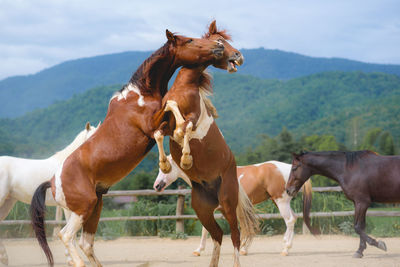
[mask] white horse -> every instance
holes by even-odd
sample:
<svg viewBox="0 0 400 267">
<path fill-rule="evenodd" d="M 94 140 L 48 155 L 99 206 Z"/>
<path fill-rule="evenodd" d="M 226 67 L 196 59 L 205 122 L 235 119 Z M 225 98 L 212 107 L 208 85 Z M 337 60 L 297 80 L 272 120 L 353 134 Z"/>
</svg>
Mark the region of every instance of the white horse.
<svg viewBox="0 0 400 267">
<path fill-rule="evenodd" d="M 285 221 L 287 229 L 284 235 L 284 247 L 281 253 L 284 256 L 288 255 L 289 248 L 291 248 L 294 235 L 294 225 L 296 221 L 296 217 L 290 206 L 291 197 L 286 193 L 285 186 L 288 180 L 291 169 L 291 164 L 275 161 L 269 161 L 253 165 L 241 166 L 237 166 L 237 172 L 238 178 L 244 190 L 253 204 L 257 204 L 269 199 L 275 203 L 279 210 L 281 215 Z M 153 186 L 156 191 L 162 191 L 178 178 L 182 178 L 187 183 L 191 186 L 190 179 L 181 169 L 176 162 L 172 158 L 170 154 L 166 157 L 171 166 L 170 172 L 166 174 L 160 170 Z M 192 253 L 198 257 L 205 248 L 208 231 L 203 227 L 202 230 L 202 235 L 199 247 Z M 307 181 L 310 183 L 304 184 L 303 192 L 307 195 L 311 194 L 311 182 Z M 243 256 L 247 254 L 248 246 L 243 246 L 240 252 Z"/>
<path fill-rule="evenodd" d="M 29 204 L 36 189 L 41 183 L 50 180 L 62 163 L 71 153 L 88 139 L 96 131 L 98 126 L 94 127 L 87 123 L 85 129 L 78 134 L 70 145 L 46 159 L 29 159 L 6 156 L 0 156 L 0 221 L 4 220 L 11 210 L 16 202 L 19 201 Z M 0 241 L 0 261 L 4 264 L 8 265 L 8 257 L 4 246 Z M 49 189 L 46 196 L 46 205 L 53 206 L 57 205 Z M 64 209 L 66 220 L 69 216 L 69 211 Z"/>
</svg>

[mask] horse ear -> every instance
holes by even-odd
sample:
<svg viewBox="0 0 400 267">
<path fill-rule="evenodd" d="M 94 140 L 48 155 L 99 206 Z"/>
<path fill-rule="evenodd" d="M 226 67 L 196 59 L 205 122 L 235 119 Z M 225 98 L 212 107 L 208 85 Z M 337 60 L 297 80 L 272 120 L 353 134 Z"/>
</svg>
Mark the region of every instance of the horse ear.
<svg viewBox="0 0 400 267">
<path fill-rule="evenodd" d="M 88 132 L 90 129 L 90 124 L 88 121 L 85 126 L 85 128 Z"/>
<path fill-rule="evenodd" d="M 292 158 L 298 160 L 299 160 L 299 156 L 301 156 L 293 152 L 290 154 L 292 154 Z"/>
<path fill-rule="evenodd" d="M 166 30 L 166 36 L 169 42 L 175 43 L 176 41 L 176 36 L 167 29 Z"/>
<path fill-rule="evenodd" d="M 96 128 L 97 128 L 101 125 L 101 121 L 99 121 L 99 122 Z"/>
<path fill-rule="evenodd" d="M 209 34 L 212 35 L 217 33 L 216 20 L 213 20 L 210 25 L 209 28 Z"/>
</svg>

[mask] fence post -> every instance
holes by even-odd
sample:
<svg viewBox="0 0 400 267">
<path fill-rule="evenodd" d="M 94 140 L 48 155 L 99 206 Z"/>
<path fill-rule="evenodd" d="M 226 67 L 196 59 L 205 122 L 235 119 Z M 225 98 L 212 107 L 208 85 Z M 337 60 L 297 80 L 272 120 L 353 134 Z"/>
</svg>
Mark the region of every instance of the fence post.
<svg viewBox="0 0 400 267">
<path fill-rule="evenodd" d="M 183 215 L 184 207 L 185 196 L 183 195 L 178 195 L 177 202 L 176 211 L 176 215 L 178 216 Z M 182 219 L 177 219 L 176 222 L 176 233 L 184 233 L 184 220 Z M 183 186 L 178 186 L 178 189 L 183 189 Z"/>
<path fill-rule="evenodd" d="M 62 219 L 62 211 L 60 206 L 56 206 L 56 210 L 55 219 L 57 221 L 61 221 Z M 61 229 L 60 225 L 58 225 L 53 228 L 53 237 L 56 238 L 58 233 L 59 233 Z"/>
</svg>

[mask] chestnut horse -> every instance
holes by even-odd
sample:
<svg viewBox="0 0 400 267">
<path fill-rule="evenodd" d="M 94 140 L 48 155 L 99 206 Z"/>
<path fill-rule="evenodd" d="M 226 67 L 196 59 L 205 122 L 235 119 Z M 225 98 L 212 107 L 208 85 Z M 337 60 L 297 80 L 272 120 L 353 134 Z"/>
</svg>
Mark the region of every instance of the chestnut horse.
<svg viewBox="0 0 400 267">
<path fill-rule="evenodd" d="M 244 190 L 254 205 L 270 199 L 275 203 L 285 221 L 287 229 L 284 235 L 284 247 L 281 253 L 284 256 L 288 255 L 289 248 L 291 248 L 294 235 L 294 226 L 296 221 L 296 217 L 290 206 L 290 202 L 293 197 L 288 196 L 285 190 L 285 186 L 289 178 L 291 168 L 290 164 L 277 161 L 266 161 L 268 162 L 244 166 L 237 166 L 237 171 L 238 179 Z M 164 173 L 160 170 L 152 188 L 159 192 L 162 191 L 178 178 L 180 177 L 191 186 L 190 179 L 178 166 L 172 159 L 170 154 L 167 158 L 171 165 L 171 171 L 168 173 Z M 203 226 L 201 239 L 199 247 L 192 253 L 196 256 L 200 256 L 201 252 L 205 249 L 207 235 L 207 231 Z M 311 183 L 309 179 L 303 186 L 303 191 L 307 196 L 303 200 L 311 200 Z M 239 252 L 243 255 L 247 255 L 248 247 L 244 245 Z M 309 216 L 309 214 L 304 213 L 304 217 Z"/>
<path fill-rule="evenodd" d="M 60 231 L 59 236 L 69 251 L 75 266 L 84 266 L 84 262 L 79 255 L 77 248 L 72 238 L 82 226 L 83 230 L 80 241 L 80 246 L 93 266 L 102 266 L 93 251 L 94 236 L 96 231 L 103 203 L 102 196 L 114 184 L 123 178 L 136 167 L 155 143 L 152 137 L 159 125 L 154 124 L 152 117 L 161 107 L 161 101 L 167 90 L 168 82 L 176 69 L 183 65 L 194 66 L 211 62 L 223 55 L 223 45 L 214 40 L 190 38 L 173 34 L 167 30 L 166 35 L 168 40 L 165 45 L 152 54 L 138 69 L 127 84 L 111 98 L 106 116 L 103 123 L 98 129 L 96 133 L 66 159 L 51 180 L 39 186 L 32 200 L 31 211 L 32 222 L 38 241 L 45 253 L 50 265 L 54 265 L 52 254 L 48 246 L 44 230 L 44 197 L 47 189 L 51 187 L 52 194 L 59 205 L 72 211 L 68 224 Z"/>
<path fill-rule="evenodd" d="M 365 224 L 366 211 L 372 202 L 387 203 L 400 203 L 400 156 L 382 156 L 370 151 L 356 151 L 352 152 L 330 151 L 325 152 L 304 152 L 298 155 L 293 153 L 292 169 L 289 180 L 286 187 L 288 194 L 293 196 L 307 179 L 316 174 L 325 176 L 338 182 L 347 198 L 353 201 L 355 208 L 354 227 L 356 232 L 360 237 L 360 244 L 358 249 L 352 257 L 361 258 L 366 247 L 366 243 L 386 251 L 386 244 L 382 241 L 377 241 L 369 236 L 365 232 Z"/>
<path fill-rule="evenodd" d="M 212 93 L 210 76 L 204 72 L 204 65 L 196 68 L 183 67 L 179 72 L 173 86 L 163 99 L 163 109 L 156 115 L 157 119 L 163 118 L 167 120 L 154 135 L 159 149 L 160 157 L 160 168 L 165 172 L 171 171 L 171 166 L 167 160 L 163 147 L 163 135 L 170 135 L 170 150 L 174 161 L 179 162 L 192 183 L 192 206 L 201 222 L 210 233 L 214 243 L 214 247 L 210 266 L 218 266 L 221 245 L 223 233 L 221 229 L 214 218 L 214 210 L 219 205 L 224 216 L 230 225 L 232 242 L 234 247 L 234 266 L 239 266 L 240 233 L 238 227 L 238 218 L 241 228 L 243 245 L 249 242 L 254 235 L 258 224 L 252 205 L 237 180 L 235 158 L 225 141 L 213 118 L 217 114 L 210 100 L 205 97 Z M 211 24 L 207 39 L 223 42 L 225 59 L 236 57 L 232 64 L 240 65 L 243 60 L 239 51 L 231 47 L 226 41 L 231 38 L 223 31 L 219 31 Z"/>
</svg>

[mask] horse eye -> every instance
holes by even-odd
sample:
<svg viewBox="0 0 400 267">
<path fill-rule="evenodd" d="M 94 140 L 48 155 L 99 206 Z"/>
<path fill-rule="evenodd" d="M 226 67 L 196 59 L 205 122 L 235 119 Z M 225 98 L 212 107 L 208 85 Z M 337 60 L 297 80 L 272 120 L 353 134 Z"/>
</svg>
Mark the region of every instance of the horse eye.
<svg viewBox="0 0 400 267">
<path fill-rule="evenodd" d="M 194 39 L 189 39 L 187 42 L 187 43 L 191 43 L 193 40 Z"/>
</svg>

